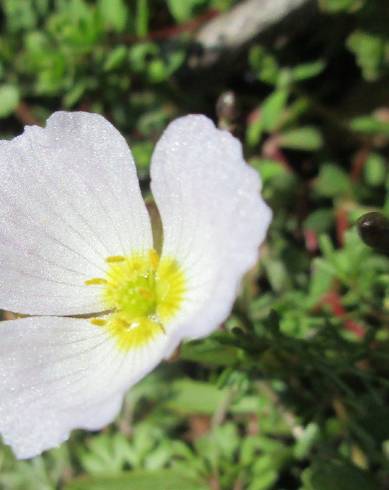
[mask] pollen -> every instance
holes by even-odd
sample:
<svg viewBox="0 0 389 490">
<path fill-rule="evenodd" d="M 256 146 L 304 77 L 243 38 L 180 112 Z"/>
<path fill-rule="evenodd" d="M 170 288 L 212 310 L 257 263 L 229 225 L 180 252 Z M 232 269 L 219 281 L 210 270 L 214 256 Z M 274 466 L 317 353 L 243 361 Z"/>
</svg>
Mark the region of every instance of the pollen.
<svg viewBox="0 0 389 490">
<path fill-rule="evenodd" d="M 160 258 L 155 249 L 144 252 L 135 253 L 127 257 L 117 256 L 107 257 L 106 262 L 108 267 L 105 279 L 91 279 L 85 284 L 94 285 L 101 285 L 103 301 L 110 313 L 101 320 L 97 318 L 90 319 L 92 324 L 107 329 L 117 342 L 120 349 L 125 351 L 146 345 L 156 337 L 166 333 L 166 325 L 179 311 L 185 297 L 185 279 L 184 274 L 177 261 L 167 257 Z"/>
</svg>

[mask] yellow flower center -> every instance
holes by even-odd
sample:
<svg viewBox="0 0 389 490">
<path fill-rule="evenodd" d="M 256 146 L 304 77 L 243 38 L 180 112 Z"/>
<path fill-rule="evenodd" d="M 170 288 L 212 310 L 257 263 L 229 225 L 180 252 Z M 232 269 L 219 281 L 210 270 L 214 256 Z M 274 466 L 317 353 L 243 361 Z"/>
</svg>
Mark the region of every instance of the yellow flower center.
<svg viewBox="0 0 389 490">
<path fill-rule="evenodd" d="M 103 300 L 108 309 L 113 311 L 107 318 L 95 318 L 90 321 L 95 325 L 104 326 L 116 340 L 120 348 L 127 351 L 131 349 L 145 345 L 157 336 L 165 334 L 165 325 L 178 311 L 182 303 L 185 291 L 185 282 L 184 275 L 179 265 L 174 259 L 166 258 L 160 258 L 154 249 L 147 252 L 135 253 L 128 257 L 116 256 L 107 258 L 108 268 L 106 279 L 95 278 L 85 282 L 89 285 L 103 285 Z"/>
</svg>

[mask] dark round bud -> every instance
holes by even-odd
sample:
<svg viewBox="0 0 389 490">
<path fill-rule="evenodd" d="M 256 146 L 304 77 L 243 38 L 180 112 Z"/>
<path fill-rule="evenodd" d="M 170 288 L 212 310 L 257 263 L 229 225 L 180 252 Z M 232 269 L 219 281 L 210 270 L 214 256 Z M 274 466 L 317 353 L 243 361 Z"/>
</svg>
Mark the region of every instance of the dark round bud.
<svg viewBox="0 0 389 490">
<path fill-rule="evenodd" d="M 238 116 L 239 111 L 236 97 L 233 91 L 226 91 L 220 95 L 217 101 L 216 106 L 216 111 L 218 119 L 226 123 L 230 124 L 234 122 Z"/>
<path fill-rule="evenodd" d="M 385 217 L 382 213 L 376 212 L 370 212 L 360 217 L 357 222 L 357 228 L 361 238 L 365 244 L 381 252 L 389 253 L 389 219 Z"/>
</svg>

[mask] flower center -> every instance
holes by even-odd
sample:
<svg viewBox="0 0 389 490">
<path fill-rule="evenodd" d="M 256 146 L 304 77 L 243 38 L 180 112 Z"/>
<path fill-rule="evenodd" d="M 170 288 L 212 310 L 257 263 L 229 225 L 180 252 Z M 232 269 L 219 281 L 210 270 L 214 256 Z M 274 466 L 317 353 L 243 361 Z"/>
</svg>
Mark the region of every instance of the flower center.
<svg viewBox="0 0 389 490">
<path fill-rule="evenodd" d="M 158 335 L 165 334 L 165 324 L 173 318 L 178 311 L 182 303 L 185 291 L 185 281 L 183 272 L 175 260 L 166 257 L 160 259 L 155 249 L 147 252 L 135 253 L 128 257 L 116 256 L 107 258 L 108 268 L 106 279 L 91 279 L 85 283 L 92 285 L 100 283 L 103 287 L 103 300 L 107 307 L 112 313 L 106 318 L 95 318 L 91 320 L 93 324 L 105 327 L 117 341 L 120 348 L 126 350 L 144 346 Z"/>
</svg>

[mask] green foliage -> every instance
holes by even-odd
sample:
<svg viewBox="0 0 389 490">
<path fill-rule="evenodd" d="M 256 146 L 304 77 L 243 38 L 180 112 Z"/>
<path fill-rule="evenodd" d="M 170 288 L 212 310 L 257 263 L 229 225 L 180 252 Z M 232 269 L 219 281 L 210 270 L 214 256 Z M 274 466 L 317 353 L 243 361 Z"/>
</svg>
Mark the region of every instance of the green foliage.
<svg viewBox="0 0 389 490">
<path fill-rule="evenodd" d="M 65 487 L 65 490 L 105 490 L 108 488 L 115 488 L 115 490 L 148 490 L 152 488 L 160 488 L 162 482 L 164 490 L 207 490 L 207 486 L 198 481 L 193 480 L 182 474 L 169 470 L 161 470 L 152 472 L 136 471 L 119 474 L 112 477 L 104 477 L 97 479 L 92 478 L 85 480 L 75 481 Z"/>
<path fill-rule="evenodd" d="M 314 151 L 318 150 L 322 147 L 323 141 L 322 135 L 318 129 L 311 127 L 305 126 L 307 127 L 302 127 L 285 131 L 280 135 L 280 147 L 298 150 Z"/>
<path fill-rule="evenodd" d="M 346 12 L 352 12 L 361 8 L 364 4 L 366 0 L 321 0 L 320 3 L 321 8 L 325 11 L 333 13 Z"/>
<path fill-rule="evenodd" d="M 389 19 L 389 12 L 385 3 L 378 0 L 321 0 L 320 4 L 324 12 L 333 13 L 347 13 L 354 22 L 355 26 L 354 30 L 349 34 L 346 40 L 346 45 L 350 51 L 354 54 L 356 62 L 359 66 L 365 79 L 371 81 L 379 79 L 381 76 L 388 73 L 389 65 L 389 40 L 386 27 Z"/>
<path fill-rule="evenodd" d="M 0 445 L 0 488 L 7 490 L 89 490 L 131 488 L 250 490 L 373 490 L 386 487 L 389 468 L 389 412 L 387 406 L 389 367 L 389 254 L 380 235 L 374 249 L 363 244 L 354 227 L 359 217 L 372 210 L 389 216 L 389 120 L 388 111 L 389 53 L 387 5 L 380 0 L 321 0 L 319 17 L 299 35 L 285 35 L 270 43 L 256 41 L 240 54 L 239 63 L 231 62 L 207 72 L 193 70 L 188 61 L 193 49 L 194 31 L 212 11 L 230 9 L 236 0 L 147 1 L 101 0 L 5 0 L 1 3 L 0 66 L 0 127 L 5 138 L 19 133 L 25 123 L 42 122 L 51 112 L 60 108 L 101 112 L 116 125 L 131 145 L 144 191 L 148 196 L 149 164 L 154 144 L 168 122 L 181 113 L 200 112 L 217 119 L 216 101 L 220 95 L 233 89 L 239 107 L 217 122 L 236 133 L 244 142 L 244 153 L 251 166 L 262 175 L 263 194 L 273 210 L 273 222 L 257 268 L 248 273 L 233 311 L 222 327 L 210 337 L 182 345 L 175 362 L 164 363 L 129 392 L 122 412 L 115 422 L 100 433 L 75 432 L 67 443 L 32 461 L 16 461 L 7 447 Z"/>
<path fill-rule="evenodd" d="M 347 44 L 349 48 L 354 54 L 356 56 L 356 60 L 362 71 L 364 77 L 368 80 L 374 80 L 378 78 L 385 62 L 385 53 L 389 48 L 389 46 L 381 36 L 368 33 L 361 31 L 355 31 L 349 36 Z"/>
<path fill-rule="evenodd" d="M 127 6 L 123 0 L 99 0 L 97 7 L 98 11 L 103 23 L 104 27 L 108 30 L 112 29 L 114 31 L 118 32 L 122 32 L 125 28 L 127 21 L 129 13 Z"/>
<path fill-rule="evenodd" d="M 365 115 L 366 116 L 361 116 L 351 119 L 350 124 L 351 129 L 355 131 L 363 134 L 372 135 L 384 135 L 389 136 L 389 122 L 380 120 L 375 116 Z"/>
<path fill-rule="evenodd" d="M 343 195 L 348 193 L 350 189 L 350 182 L 347 173 L 338 166 L 337 165 L 324 163 L 321 167 L 315 186 L 316 192 L 320 195 L 326 197 L 334 197 Z"/>
<path fill-rule="evenodd" d="M 182 22 L 187 21 L 192 18 L 192 17 L 198 8 L 203 6 L 207 3 L 206 0 L 188 0 L 184 2 L 179 0 L 168 0 L 167 3 L 170 12 L 173 16 L 177 22 Z"/>
<path fill-rule="evenodd" d="M 364 175 L 367 185 L 375 187 L 379 186 L 384 185 L 386 177 L 387 171 L 387 166 L 385 158 L 379 153 L 371 152 L 365 164 Z"/>
<path fill-rule="evenodd" d="M 0 117 L 5 117 L 10 115 L 15 110 L 18 105 L 19 101 L 19 93 L 18 88 L 14 86 L 9 84 L 0 85 Z"/>
<path fill-rule="evenodd" d="M 304 482 L 306 486 L 306 490 L 326 490 L 330 488 L 337 488 L 337 490 L 377 490 L 377 486 L 369 477 L 366 473 L 341 461 L 323 461 L 306 471 L 304 475 Z"/>
</svg>

